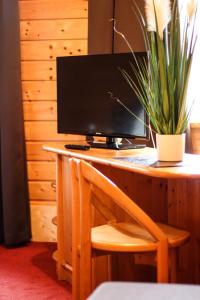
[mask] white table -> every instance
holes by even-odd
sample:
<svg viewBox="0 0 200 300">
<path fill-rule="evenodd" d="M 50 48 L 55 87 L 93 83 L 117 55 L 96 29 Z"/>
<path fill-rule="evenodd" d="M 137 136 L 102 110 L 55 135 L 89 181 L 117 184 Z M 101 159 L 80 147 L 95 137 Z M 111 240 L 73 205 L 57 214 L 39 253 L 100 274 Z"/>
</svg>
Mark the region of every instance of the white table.
<svg viewBox="0 0 200 300">
<path fill-rule="evenodd" d="M 107 282 L 98 286 L 88 299 L 89 300 L 179 300 L 177 299 L 184 300 L 200 300 L 200 285 L 194 285 L 172 284 L 141 283 L 123 282 Z"/>
</svg>

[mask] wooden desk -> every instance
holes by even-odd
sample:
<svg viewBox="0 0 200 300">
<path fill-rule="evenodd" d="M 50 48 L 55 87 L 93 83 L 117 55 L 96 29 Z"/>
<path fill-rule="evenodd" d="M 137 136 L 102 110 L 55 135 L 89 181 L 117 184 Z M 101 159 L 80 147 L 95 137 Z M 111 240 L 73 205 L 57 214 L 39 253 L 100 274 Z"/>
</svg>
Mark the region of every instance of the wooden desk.
<svg viewBox="0 0 200 300">
<path fill-rule="evenodd" d="M 154 155 L 156 150 L 148 148 L 133 150 L 123 150 L 119 151 L 99 149 L 92 149 L 87 151 L 71 150 L 66 150 L 63 145 L 57 143 L 43 146 L 45 150 L 53 152 L 57 154 L 57 205 L 58 227 L 58 254 L 67 270 L 62 277 L 70 281 L 71 277 L 71 208 L 70 181 L 70 175 L 68 167 L 68 158 L 73 157 L 86 160 L 90 162 L 103 173 L 110 178 L 150 215 L 156 221 L 164 222 L 190 231 L 191 235 L 191 240 L 186 246 L 181 249 L 180 258 L 180 264 L 179 281 L 186 283 L 200 283 L 200 155 L 185 155 L 183 167 L 175 167 L 155 168 L 142 163 L 131 163 L 116 158 L 132 156 L 139 157 L 142 155 L 146 157 Z M 102 280 L 97 278 L 97 282 Z M 100 276 L 98 272 L 97 277 Z"/>
</svg>

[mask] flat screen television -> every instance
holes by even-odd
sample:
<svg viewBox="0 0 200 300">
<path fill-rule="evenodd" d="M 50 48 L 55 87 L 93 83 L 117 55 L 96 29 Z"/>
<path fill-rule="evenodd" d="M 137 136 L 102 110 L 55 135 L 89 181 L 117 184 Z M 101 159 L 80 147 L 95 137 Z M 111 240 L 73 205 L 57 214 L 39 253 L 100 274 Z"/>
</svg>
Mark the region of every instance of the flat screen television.
<svg viewBox="0 0 200 300">
<path fill-rule="evenodd" d="M 147 122 L 147 117 L 145 112 L 137 97 L 126 81 L 123 77 L 120 69 L 124 69 L 133 75 L 133 71 L 131 69 L 130 62 L 135 63 L 131 53 L 119 53 L 117 54 L 103 54 L 63 57 L 57 57 L 57 109 L 58 133 L 85 135 L 88 136 L 101 136 L 106 137 L 106 143 L 91 143 L 92 147 L 123 148 L 133 148 L 138 147 L 133 145 L 117 144 L 117 138 L 146 138 L 148 133 L 145 125 Z M 136 56 L 144 57 L 147 55 L 143 52 L 135 52 Z"/>
</svg>

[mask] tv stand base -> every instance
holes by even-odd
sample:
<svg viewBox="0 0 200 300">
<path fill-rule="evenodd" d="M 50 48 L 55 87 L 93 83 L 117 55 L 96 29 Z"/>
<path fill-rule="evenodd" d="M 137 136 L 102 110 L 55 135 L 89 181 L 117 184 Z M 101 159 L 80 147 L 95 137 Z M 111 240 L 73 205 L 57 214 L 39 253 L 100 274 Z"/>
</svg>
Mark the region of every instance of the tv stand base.
<svg viewBox="0 0 200 300">
<path fill-rule="evenodd" d="M 107 149 L 120 150 L 133 149 L 137 149 L 146 147 L 146 145 L 145 144 L 141 144 L 123 143 L 119 143 L 117 142 L 117 138 L 113 138 L 107 137 L 106 140 L 106 142 L 101 142 L 87 141 L 88 144 L 93 148 L 100 148 Z"/>
</svg>

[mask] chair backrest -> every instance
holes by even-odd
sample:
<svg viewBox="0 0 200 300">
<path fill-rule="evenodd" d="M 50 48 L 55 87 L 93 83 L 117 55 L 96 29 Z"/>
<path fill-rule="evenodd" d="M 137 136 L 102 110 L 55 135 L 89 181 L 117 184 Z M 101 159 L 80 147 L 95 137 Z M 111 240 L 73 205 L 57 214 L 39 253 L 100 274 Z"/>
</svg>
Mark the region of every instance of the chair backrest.
<svg viewBox="0 0 200 300">
<path fill-rule="evenodd" d="M 114 214 L 109 208 L 106 203 L 105 198 L 110 199 L 135 221 L 141 225 L 154 237 L 156 241 L 166 240 L 167 238 L 163 232 L 151 218 L 131 199 L 122 191 L 109 179 L 96 169 L 88 163 L 82 160 L 72 159 L 71 164 L 73 172 L 76 176 L 73 180 L 74 191 L 78 186 L 80 190 L 80 194 L 82 215 L 85 221 L 81 223 L 87 224 L 87 226 L 91 227 L 91 204 L 93 204 L 108 221 L 113 222 L 117 221 Z"/>
</svg>

